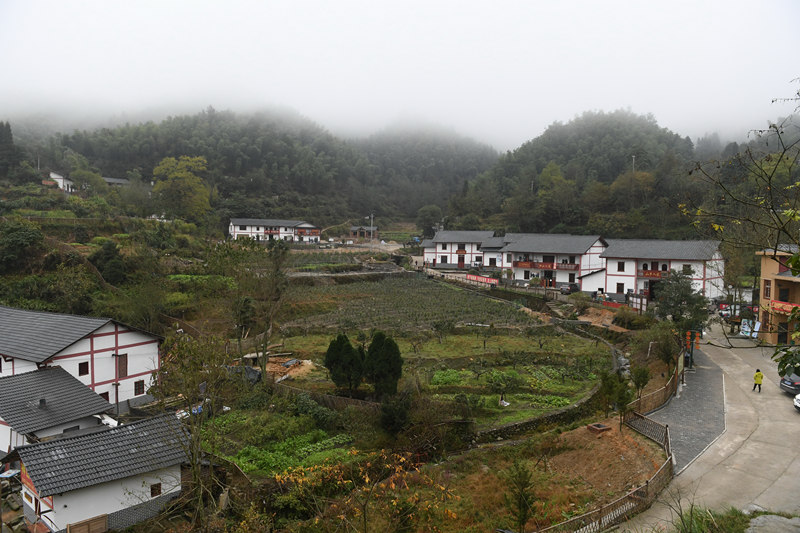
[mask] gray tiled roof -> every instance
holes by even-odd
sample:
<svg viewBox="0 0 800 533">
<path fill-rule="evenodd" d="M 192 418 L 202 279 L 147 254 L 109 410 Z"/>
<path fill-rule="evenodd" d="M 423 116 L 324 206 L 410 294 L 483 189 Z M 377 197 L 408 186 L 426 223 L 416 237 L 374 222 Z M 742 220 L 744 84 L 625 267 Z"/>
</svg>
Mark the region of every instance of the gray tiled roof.
<svg viewBox="0 0 800 533">
<path fill-rule="evenodd" d="M 55 354 L 110 322 L 109 318 L 97 318 L 24 310 L 0 306 L 0 355 L 41 363 Z"/>
<path fill-rule="evenodd" d="M 53 367 L 0 378 L 0 417 L 18 433 L 23 435 L 61 424 L 72 422 L 81 418 L 105 412 L 112 407 L 109 403 L 61 367 Z M 40 405 L 40 400 L 45 400 L 44 404 Z"/>
<path fill-rule="evenodd" d="M 421 243 L 420 247 L 425 248 L 435 247 L 435 243 L 431 240 L 433 239 L 424 239 Z"/>
<path fill-rule="evenodd" d="M 267 219 L 239 218 L 231 218 L 231 224 L 238 226 L 238 225 L 253 226 L 266 226 L 275 227 L 279 226 L 284 227 L 295 227 L 304 224 L 308 222 L 297 220 Z"/>
<path fill-rule="evenodd" d="M 678 241 L 641 239 L 608 239 L 608 248 L 600 256 L 608 258 L 649 259 L 694 260 L 711 260 L 720 247 L 720 241 L 706 240 Z"/>
<path fill-rule="evenodd" d="M 350 226 L 350 231 L 355 231 L 361 229 L 368 231 L 377 231 L 379 227 L 375 226 Z"/>
<path fill-rule="evenodd" d="M 39 494 L 43 496 L 49 496 L 153 471 L 185 462 L 187 458 L 185 447 L 186 437 L 180 421 L 173 415 L 164 415 L 127 424 L 96 433 L 18 447 L 7 459 L 13 459 L 18 455 L 26 467 L 27 472 Z"/>
<path fill-rule="evenodd" d="M 588 251 L 591 246 L 600 239 L 600 235 L 591 235 L 547 234 L 515 234 L 516 239 L 506 245 L 503 249 L 504 252 L 526 252 L 547 253 L 570 254 L 582 254 Z"/>
<path fill-rule="evenodd" d="M 481 250 L 494 249 L 498 250 L 506 244 L 504 237 L 492 237 L 482 241 L 481 246 Z"/>
<path fill-rule="evenodd" d="M 435 243 L 449 243 L 453 242 L 458 243 L 478 243 L 494 236 L 494 231 L 438 231 L 432 240 Z"/>
</svg>

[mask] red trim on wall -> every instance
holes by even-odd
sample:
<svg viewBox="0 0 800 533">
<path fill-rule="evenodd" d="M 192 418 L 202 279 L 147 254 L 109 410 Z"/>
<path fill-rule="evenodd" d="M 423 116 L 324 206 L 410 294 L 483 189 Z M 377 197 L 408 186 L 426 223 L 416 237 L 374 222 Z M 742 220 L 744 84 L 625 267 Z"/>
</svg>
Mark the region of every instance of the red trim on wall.
<svg viewBox="0 0 800 533">
<path fill-rule="evenodd" d="M 120 378 L 112 380 L 106 380 L 108 381 L 94 383 L 93 386 L 96 387 L 109 384 L 118 383 L 122 381 L 144 376 L 152 375 L 152 371 L 147 371 L 136 374 L 129 375 L 124 378 Z"/>
<path fill-rule="evenodd" d="M 90 349 L 90 351 L 58 356 L 51 359 L 54 361 L 68 359 L 75 357 L 93 354 L 100 354 L 106 352 L 116 353 L 129 348 L 151 344 L 158 343 L 158 339 L 149 341 L 124 345 L 119 345 L 114 347 L 101 349 L 102 350 L 94 350 Z"/>
</svg>

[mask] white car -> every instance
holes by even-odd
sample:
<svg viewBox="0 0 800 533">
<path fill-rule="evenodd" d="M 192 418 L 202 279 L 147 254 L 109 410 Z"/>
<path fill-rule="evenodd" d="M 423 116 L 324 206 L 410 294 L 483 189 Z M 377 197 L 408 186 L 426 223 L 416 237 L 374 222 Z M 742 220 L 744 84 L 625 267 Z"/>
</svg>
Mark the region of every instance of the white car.
<svg viewBox="0 0 800 533">
<path fill-rule="evenodd" d="M 795 396 L 794 401 L 794 406 L 799 412 L 800 410 L 800 394 L 799 394 Z"/>
</svg>

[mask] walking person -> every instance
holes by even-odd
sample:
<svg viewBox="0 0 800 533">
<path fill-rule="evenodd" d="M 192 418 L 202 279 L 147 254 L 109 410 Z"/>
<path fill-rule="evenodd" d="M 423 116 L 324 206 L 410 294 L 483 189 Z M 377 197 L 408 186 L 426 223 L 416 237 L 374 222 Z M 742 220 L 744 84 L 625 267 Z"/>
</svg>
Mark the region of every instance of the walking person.
<svg viewBox="0 0 800 533">
<path fill-rule="evenodd" d="M 755 391 L 757 386 L 758 387 L 758 391 L 760 394 L 763 380 L 763 373 L 759 370 L 761 369 L 757 369 L 755 374 L 754 375 L 754 382 L 753 389 L 751 390 Z"/>
</svg>

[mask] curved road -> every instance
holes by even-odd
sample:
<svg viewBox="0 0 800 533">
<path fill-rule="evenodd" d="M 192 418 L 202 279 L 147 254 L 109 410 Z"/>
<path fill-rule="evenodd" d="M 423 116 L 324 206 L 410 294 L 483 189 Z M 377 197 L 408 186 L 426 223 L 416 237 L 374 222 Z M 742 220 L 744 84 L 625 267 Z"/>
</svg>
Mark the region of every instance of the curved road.
<svg viewBox="0 0 800 533">
<path fill-rule="evenodd" d="M 704 371 L 709 384 L 724 382 L 724 430 L 715 440 L 709 435 L 710 445 L 693 459 L 686 456 L 688 447 L 672 439 L 677 460 L 688 465 L 678 465 L 677 470 L 685 467 L 650 509 L 620 527 L 620 531 L 634 533 L 661 531 L 674 522 L 676 509 L 686 510 L 692 505 L 722 511 L 731 507 L 742 510 L 766 510 L 800 514 L 800 413 L 793 407 L 791 396 L 779 389 L 776 365 L 771 359 L 772 348 L 758 347 L 748 339 L 727 339 L 717 324 L 708 331 L 701 348 L 712 364 L 700 364 L 697 375 Z M 684 427 L 708 434 L 708 420 L 714 418 L 709 412 L 715 410 L 714 394 L 706 394 L 679 409 Z M 696 376 L 688 375 L 687 388 L 681 392 L 681 397 L 673 400 L 667 410 L 679 404 L 692 387 L 702 388 L 706 381 L 691 381 Z M 752 391 L 753 377 L 757 367 L 766 375 L 761 394 Z M 721 374 L 721 380 L 715 379 L 715 374 Z M 661 411 L 653 415 L 658 419 Z"/>
</svg>

